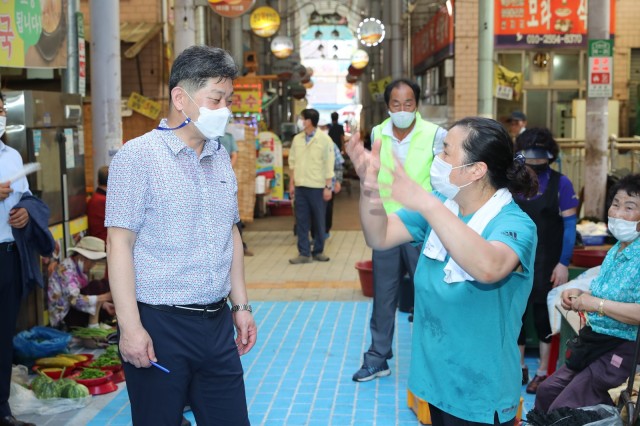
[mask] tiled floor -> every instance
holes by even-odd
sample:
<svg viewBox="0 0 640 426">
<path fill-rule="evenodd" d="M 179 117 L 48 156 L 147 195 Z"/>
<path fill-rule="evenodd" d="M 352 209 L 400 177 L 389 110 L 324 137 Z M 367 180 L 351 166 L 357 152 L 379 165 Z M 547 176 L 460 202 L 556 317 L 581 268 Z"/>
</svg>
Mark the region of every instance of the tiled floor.
<svg viewBox="0 0 640 426">
<path fill-rule="evenodd" d="M 410 355 L 410 342 L 411 326 L 405 313 L 398 312 L 394 351 L 396 355 L 390 362 L 392 376 L 365 383 L 354 383 L 350 377 L 360 367 L 362 354 L 369 343 L 368 326 L 371 304 L 366 302 L 261 302 L 255 304 L 255 316 L 259 324 L 259 343 L 252 352 L 243 357 L 248 406 L 252 425 L 324 425 L 344 426 L 349 425 L 417 425 L 416 416 L 406 407 L 406 386 Z M 125 388 L 87 424 L 91 425 L 130 425 L 130 416 Z"/>
<path fill-rule="evenodd" d="M 243 357 L 248 406 L 252 425 L 316 425 L 320 426 L 375 425 L 418 425 L 415 415 L 406 405 L 406 386 L 409 366 L 411 326 L 405 313 L 397 313 L 394 358 L 390 360 L 391 376 L 365 383 L 354 383 L 350 378 L 361 364 L 362 354 L 369 344 L 368 325 L 372 300 L 362 295 L 354 262 L 371 258 L 371 250 L 366 246 L 357 217 L 357 187 L 353 196 L 341 195 L 336 200 L 335 228 L 325 247 L 325 253 L 332 258 L 328 263 L 315 262 L 305 265 L 289 265 L 288 259 L 297 255 L 296 240 L 292 232 L 293 218 L 263 218 L 248 226 L 242 237 L 256 256 L 245 258 L 245 276 L 259 329 L 258 343 L 250 353 Z M 94 397 L 90 405 L 83 409 L 50 416 L 20 416 L 41 426 L 131 425 L 126 385 L 120 383 L 118 392 Z M 524 394 L 523 388 L 525 412 L 533 406 L 533 396 Z M 537 360 L 528 359 L 529 370 L 535 372 Z M 195 424 L 192 412 L 185 415 Z"/>
<path fill-rule="evenodd" d="M 255 316 L 259 326 L 259 340 L 254 350 L 242 358 L 251 425 L 283 425 L 336 426 L 359 425 L 418 425 L 415 415 L 406 405 L 406 387 L 410 356 L 411 324 L 406 313 L 397 312 L 394 357 L 389 363 L 392 372 L 391 376 L 365 383 L 355 383 L 350 378 L 360 365 L 362 353 L 369 343 L 368 326 L 371 304 L 367 302 L 304 302 L 291 301 L 287 302 L 255 302 Z M 86 425 L 98 426 L 109 425 L 131 425 L 127 388 L 121 385 L 116 393 L 96 397 L 86 409 L 47 417 L 27 416 L 22 418 L 36 422 L 39 426 Z M 525 412 L 533 407 L 533 395 L 525 395 L 524 406 Z M 533 359 L 527 359 L 530 371 L 535 371 L 538 362 Z M 192 412 L 186 415 L 195 424 Z"/>
</svg>

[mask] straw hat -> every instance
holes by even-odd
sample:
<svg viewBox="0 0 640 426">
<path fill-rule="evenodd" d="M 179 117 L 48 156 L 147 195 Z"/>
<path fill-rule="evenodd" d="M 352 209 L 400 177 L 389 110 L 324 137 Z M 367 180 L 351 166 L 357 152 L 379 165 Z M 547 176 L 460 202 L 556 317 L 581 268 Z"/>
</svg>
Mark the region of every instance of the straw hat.
<svg viewBox="0 0 640 426">
<path fill-rule="evenodd" d="M 90 236 L 86 236 L 81 239 L 74 247 L 68 249 L 67 251 L 69 254 L 73 252 L 80 254 L 89 259 L 94 260 L 104 259 L 106 256 L 106 247 L 105 243 L 102 239 L 95 237 Z"/>
</svg>

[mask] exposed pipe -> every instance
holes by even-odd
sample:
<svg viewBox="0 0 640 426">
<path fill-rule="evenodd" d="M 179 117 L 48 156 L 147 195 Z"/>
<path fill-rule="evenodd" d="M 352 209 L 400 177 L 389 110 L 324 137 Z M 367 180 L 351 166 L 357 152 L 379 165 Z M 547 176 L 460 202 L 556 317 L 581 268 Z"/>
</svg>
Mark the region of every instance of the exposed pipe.
<svg viewBox="0 0 640 426">
<path fill-rule="evenodd" d="M 63 70 L 63 92 L 68 93 L 79 93 L 78 56 L 78 36 L 76 14 L 79 8 L 79 0 L 69 0 L 68 4 L 67 13 L 67 66 L 66 70 Z"/>
<path fill-rule="evenodd" d="M 206 6 L 200 5 L 195 7 L 195 38 L 196 44 L 201 45 L 206 45 Z"/>
</svg>

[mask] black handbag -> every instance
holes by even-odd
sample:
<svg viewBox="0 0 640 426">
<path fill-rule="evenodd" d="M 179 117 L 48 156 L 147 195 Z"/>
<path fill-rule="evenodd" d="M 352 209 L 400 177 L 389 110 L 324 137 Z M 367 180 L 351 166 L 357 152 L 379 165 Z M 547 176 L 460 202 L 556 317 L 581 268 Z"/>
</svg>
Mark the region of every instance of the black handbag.
<svg viewBox="0 0 640 426">
<path fill-rule="evenodd" d="M 627 340 L 599 333 L 593 331 L 590 326 L 585 326 L 580 330 L 578 335 L 568 340 L 565 358 L 567 367 L 574 371 L 581 371 L 594 361 L 606 353 L 616 348 Z"/>
</svg>

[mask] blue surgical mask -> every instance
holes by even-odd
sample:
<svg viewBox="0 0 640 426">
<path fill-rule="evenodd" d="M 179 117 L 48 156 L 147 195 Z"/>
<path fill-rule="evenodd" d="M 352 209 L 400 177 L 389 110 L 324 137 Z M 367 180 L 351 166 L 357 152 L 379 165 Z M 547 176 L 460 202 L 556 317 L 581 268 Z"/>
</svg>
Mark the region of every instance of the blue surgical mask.
<svg viewBox="0 0 640 426">
<path fill-rule="evenodd" d="M 458 193 L 460 189 L 470 185 L 473 181 L 459 187 L 450 182 L 450 175 L 452 170 L 468 166 L 475 163 L 470 163 L 454 167 L 440 158 L 439 156 L 435 156 L 430 171 L 431 184 L 434 190 L 436 190 L 449 199 L 453 199 Z"/>
<path fill-rule="evenodd" d="M 200 113 L 197 120 L 194 124 L 205 138 L 209 140 L 216 139 L 225 135 L 226 127 L 232 114 L 228 108 L 220 108 L 213 110 L 202 106 L 198 108 Z M 195 102 L 187 92 L 185 91 L 190 100 L 197 106 Z"/>
<path fill-rule="evenodd" d="M 411 126 L 415 119 L 416 115 L 416 111 L 410 112 L 404 111 L 394 112 L 388 111 L 394 126 L 400 129 L 405 129 Z"/>
</svg>

